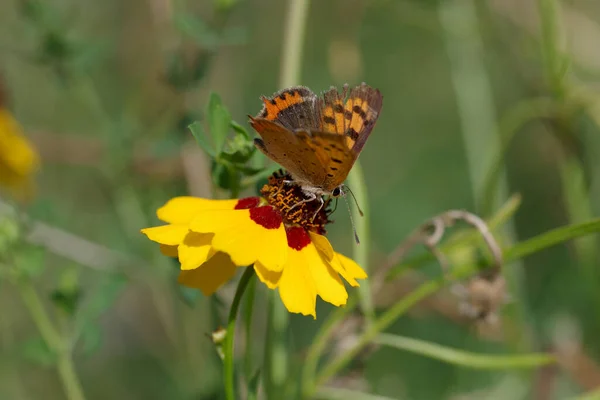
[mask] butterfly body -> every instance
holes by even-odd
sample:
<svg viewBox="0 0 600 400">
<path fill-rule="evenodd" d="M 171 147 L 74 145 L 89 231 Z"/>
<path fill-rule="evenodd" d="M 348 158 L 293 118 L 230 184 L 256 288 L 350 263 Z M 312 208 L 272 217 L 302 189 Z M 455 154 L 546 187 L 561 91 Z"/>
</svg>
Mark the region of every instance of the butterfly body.
<svg viewBox="0 0 600 400">
<path fill-rule="evenodd" d="M 382 97 L 380 92 L 364 83 L 350 90 L 345 85 L 341 93 L 334 86 L 320 97 L 305 87 L 298 86 L 282 90 L 269 98 L 263 97 L 264 106 L 256 117 L 250 117 L 250 123 L 261 137 L 255 140 L 255 145 L 267 156 L 289 171 L 295 184 L 299 185 L 311 200 L 323 195 L 338 197 L 343 194 L 342 187 L 347 176 L 359 155 L 375 124 L 382 106 Z"/>
</svg>

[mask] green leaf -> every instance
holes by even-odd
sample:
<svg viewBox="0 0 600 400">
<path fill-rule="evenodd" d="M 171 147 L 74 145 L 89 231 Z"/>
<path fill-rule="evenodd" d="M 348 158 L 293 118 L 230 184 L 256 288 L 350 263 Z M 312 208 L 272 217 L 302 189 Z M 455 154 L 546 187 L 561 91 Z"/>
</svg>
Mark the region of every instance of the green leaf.
<svg viewBox="0 0 600 400">
<path fill-rule="evenodd" d="M 255 176 L 260 173 L 265 169 L 261 167 L 260 168 L 248 166 L 241 166 L 237 169 L 241 172 L 246 176 Z"/>
<path fill-rule="evenodd" d="M 55 306 L 70 316 L 72 316 L 78 308 L 81 297 L 81 291 L 79 285 L 79 279 L 80 269 L 76 267 L 74 268 L 66 268 L 61 273 L 59 279 L 58 287 L 52 292 L 50 297 Z"/>
<path fill-rule="evenodd" d="M 230 114 L 227 109 L 223 105 L 221 99 L 218 94 L 211 92 L 206 114 L 207 116 L 210 133 L 215 146 L 215 153 L 218 154 L 222 152 L 232 120 Z"/>
<path fill-rule="evenodd" d="M 21 352 L 24 358 L 36 364 L 47 367 L 52 366 L 57 362 L 57 355 L 49 348 L 44 340 L 41 337 L 37 336 L 23 342 L 21 345 Z"/>
<path fill-rule="evenodd" d="M 181 285 L 177 285 L 176 292 L 184 303 L 189 307 L 192 308 L 196 305 L 197 301 L 200 296 L 201 292 L 197 289 L 186 287 Z"/>
<path fill-rule="evenodd" d="M 90 355 L 100 348 L 102 341 L 102 332 L 99 326 L 95 324 L 91 323 L 83 327 L 80 338 L 80 342 L 82 346 L 82 351 L 84 355 Z"/>
<path fill-rule="evenodd" d="M 218 35 L 202 20 L 192 15 L 185 13 L 181 13 L 174 16 L 174 26 L 184 34 L 193 39 L 198 44 L 204 48 L 212 50 L 216 49 L 220 41 Z"/>
<path fill-rule="evenodd" d="M 394 398 L 373 394 L 361 392 L 351 389 L 342 388 L 338 387 L 321 387 L 315 395 L 310 397 L 316 400 L 394 400 Z"/>
<path fill-rule="evenodd" d="M 248 383 L 248 392 L 247 399 L 250 400 L 257 400 L 258 398 L 258 392 L 260 380 L 260 374 L 261 372 L 259 368 L 250 379 Z"/>
<path fill-rule="evenodd" d="M 238 164 L 242 165 L 247 163 L 251 158 L 256 150 L 256 148 L 253 143 L 249 141 L 245 138 L 240 135 L 236 135 L 233 139 L 227 141 L 227 150 L 221 153 L 221 158 L 233 164 Z"/>
<path fill-rule="evenodd" d="M 78 335 L 84 335 L 87 327 L 90 325 L 94 325 L 97 320 L 104 312 L 110 308 L 121 292 L 127 282 L 124 276 L 115 274 L 109 276 L 95 288 L 95 291 L 83 303 L 75 315 L 75 328 Z"/>
<path fill-rule="evenodd" d="M 108 277 L 96 290 L 96 291 L 86 304 L 84 309 L 82 310 L 85 316 L 93 318 L 97 318 L 105 311 L 110 308 L 124 287 L 127 281 L 124 276 L 115 274 Z"/>
<path fill-rule="evenodd" d="M 235 121 L 232 120 L 230 124 L 233 130 L 243 136 L 245 139 L 250 140 L 250 136 L 246 129 Z"/>
<path fill-rule="evenodd" d="M 20 271 L 24 273 L 31 278 L 37 277 L 44 271 L 45 263 L 46 249 L 29 245 L 22 246 L 24 247 L 19 247 L 17 251 L 14 255 L 14 263 Z"/>
<path fill-rule="evenodd" d="M 513 261 L 527 256 L 542 250 L 562 243 L 575 238 L 600 232 L 600 218 L 583 223 L 567 226 L 551 230 L 536 236 L 518 244 L 509 249 L 504 251 L 504 258 L 505 262 Z"/>
<path fill-rule="evenodd" d="M 225 165 L 215 162 L 213 162 L 211 169 L 211 176 L 213 184 L 219 188 L 228 190 L 232 188 L 233 184 L 232 178 L 231 174 L 229 170 Z"/>
<path fill-rule="evenodd" d="M 77 308 L 81 297 L 81 291 L 78 289 L 57 289 L 52 292 L 50 297 L 55 306 L 60 309 L 68 315 L 73 315 Z"/>
<path fill-rule="evenodd" d="M 496 369 L 512 369 L 533 368 L 553 364 L 557 361 L 554 356 L 549 354 L 539 353 L 510 355 L 480 354 L 459 350 L 433 343 L 421 340 L 389 334 L 380 334 L 375 340 L 376 343 L 388 346 L 418 354 L 452 364 L 469 368 L 493 370 Z"/>
<path fill-rule="evenodd" d="M 600 389 L 594 389 L 592 390 L 587 392 L 577 397 L 572 398 L 571 400 L 600 400 Z"/>
<path fill-rule="evenodd" d="M 215 151 L 212 146 L 208 141 L 206 135 L 202 126 L 200 122 L 197 121 L 188 126 L 198 145 L 211 157 L 214 158 L 216 155 Z"/>
</svg>

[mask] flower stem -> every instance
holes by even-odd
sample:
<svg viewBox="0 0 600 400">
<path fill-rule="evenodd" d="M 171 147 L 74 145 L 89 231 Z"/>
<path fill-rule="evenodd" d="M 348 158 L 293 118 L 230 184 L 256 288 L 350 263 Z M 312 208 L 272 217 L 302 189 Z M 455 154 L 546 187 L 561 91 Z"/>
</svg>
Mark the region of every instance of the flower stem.
<svg viewBox="0 0 600 400">
<path fill-rule="evenodd" d="M 566 60 L 561 54 L 561 45 L 564 40 L 564 35 L 560 26 L 559 9 L 559 3 L 555 0 L 539 0 L 537 1 L 541 24 L 541 34 L 542 52 L 547 82 L 550 88 L 557 99 L 563 99 L 565 94 L 564 79 L 564 72 Z"/>
<path fill-rule="evenodd" d="M 34 322 L 47 346 L 57 357 L 57 368 L 67 399 L 72 400 L 84 400 L 85 398 L 78 378 L 76 374 L 69 349 L 65 347 L 62 339 L 56 329 L 53 325 L 38 295 L 30 281 L 27 279 L 20 279 L 17 283 L 24 302 L 31 315 Z"/>
<path fill-rule="evenodd" d="M 287 347 L 285 341 L 285 333 L 288 325 L 289 315 L 282 302 L 271 295 L 269 301 L 269 325 L 267 335 L 268 340 L 265 347 L 266 379 L 265 389 L 267 397 L 279 397 L 280 390 L 284 383 L 287 375 L 288 367 Z M 279 84 L 280 89 L 299 84 L 301 72 L 301 64 L 310 0 L 289 0 L 282 46 L 282 54 Z"/>
<path fill-rule="evenodd" d="M 315 389 L 315 378 L 318 364 L 322 354 L 327 347 L 330 338 L 334 331 L 339 325 L 343 318 L 355 309 L 357 304 L 356 296 L 351 296 L 344 307 L 340 307 L 331 312 L 316 334 L 309 349 L 302 368 L 302 390 L 303 398 L 309 398 Z"/>
<path fill-rule="evenodd" d="M 287 27 L 284 34 L 283 51 L 281 66 L 279 86 L 283 88 L 298 84 L 300 79 L 301 63 L 309 4 L 309 0 L 290 0 L 288 12 L 285 26 Z"/>
<path fill-rule="evenodd" d="M 381 332 L 391 325 L 395 320 L 405 313 L 422 300 L 434 293 L 450 282 L 440 279 L 427 281 L 417 288 L 409 294 L 404 297 L 374 322 L 358 339 L 356 344 L 352 348 L 330 361 L 320 372 L 314 390 L 320 387 L 351 361 L 357 354 Z M 470 275 L 475 269 L 473 266 L 469 266 L 467 270 L 461 270 L 457 277 L 462 277 Z"/>
<path fill-rule="evenodd" d="M 369 218 L 369 207 L 367 193 L 368 193 L 361 165 L 357 160 L 350 173 L 348 179 L 349 185 L 356 199 L 356 204 L 351 209 L 354 225 L 361 244 L 354 242 L 353 255 L 354 260 L 369 274 L 369 253 L 370 241 Z M 369 326 L 375 317 L 369 279 L 362 281 L 358 290 L 361 309 Z M 359 208 L 363 211 L 362 217 Z"/>
<path fill-rule="evenodd" d="M 330 361 L 321 371 L 312 392 L 308 392 L 308 399 L 319 388 L 350 362 L 365 346 L 376 338 L 378 334 L 386 329 L 396 320 L 421 301 L 452 282 L 466 278 L 481 269 L 476 265 L 466 265 L 457 268 L 448 279 L 440 278 L 428 281 L 420 285 L 385 312 L 358 338 L 356 344 L 352 348 Z M 546 232 L 522 242 L 504 251 L 503 258 L 506 264 L 510 263 L 560 243 L 591 234 L 600 232 L 600 218 L 583 223 L 559 228 Z"/>
<path fill-rule="evenodd" d="M 254 270 L 253 265 L 249 267 L 247 267 L 239 282 L 230 310 L 228 319 L 227 330 L 224 343 L 224 361 L 223 365 L 224 369 L 224 380 L 226 399 L 229 400 L 235 400 L 234 367 L 234 349 L 235 327 L 237 313 L 245 290 L 254 274 Z"/>
<path fill-rule="evenodd" d="M 252 365 L 252 358 L 253 354 L 252 349 L 252 322 L 253 310 L 256 288 L 256 280 L 251 280 L 248 286 L 248 293 L 246 297 L 244 318 L 246 341 L 246 352 L 244 356 L 244 371 L 247 384 L 249 383 L 253 376 Z"/>
</svg>

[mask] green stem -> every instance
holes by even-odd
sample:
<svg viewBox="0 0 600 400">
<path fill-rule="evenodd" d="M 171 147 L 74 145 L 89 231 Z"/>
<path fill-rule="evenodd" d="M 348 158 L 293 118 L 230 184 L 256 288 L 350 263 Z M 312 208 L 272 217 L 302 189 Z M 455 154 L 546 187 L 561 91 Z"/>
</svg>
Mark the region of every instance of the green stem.
<svg viewBox="0 0 600 400">
<path fill-rule="evenodd" d="M 285 26 L 287 27 L 285 31 L 282 50 L 283 52 L 281 64 L 281 72 L 279 84 L 280 88 L 284 88 L 298 84 L 300 79 L 301 63 L 309 5 L 309 0 L 290 0 L 286 22 Z"/>
<path fill-rule="evenodd" d="M 596 388 L 598 389 L 593 389 L 577 397 L 572 398 L 571 400 L 599 400 L 600 398 L 600 388 Z"/>
<path fill-rule="evenodd" d="M 382 315 L 359 337 L 355 346 L 331 361 L 323 368 L 317 381 L 310 394 L 325 383 L 352 360 L 363 348 L 401 316 L 422 300 L 436 292 L 453 281 L 465 279 L 480 270 L 476 265 L 466 265 L 455 270 L 449 279 L 440 278 L 423 283 Z M 520 243 L 505 251 L 503 257 L 506 264 L 560 243 L 579 237 L 600 232 L 600 219 L 596 219 L 586 223 L 558 228 L 547 232 Z"/>
<path fill-rule="evenodd" d="M 253 310 L 256 288 L 256 279 L 250 281 L 248 288 L 248 293 L 246 297 L 244 320 L 246 340 L 246 352 L 244 356 L 244 371 L 246 379 L 246 383 L 249 384 L 253 376 L 252 365 L 253 356 L 252 347 L 252 322 Z"/>
<path fill-rule="evenodd" d="M 384 396 L 361 392 L 351 389 L 342 388 L 338 387 L 328 387 L 320 389 L 314 396 L 313 399 L 316 400 L 393 400 L 397 398 L 393 398 Z"/>
<path fill-rule="evenodd" d="M 547 81 L 555 96 L 559 99 L 564 98 L 563 71 L 563 67 L 560 53 L 560 49 L 563 33 L 562 35 L 559 18 L 559 7 L 556 0 L 538 0 L 538 10 L 540 15 L 541 25 L 541 31 L 542 51 Z"/>
<path fill-rule="evenodd" d="M 505 113 L 500 121 L 498 129 L 498 135 L 500 139 L 500 145 L 497 151 L 491 155 L 491 161 L 489 164 L 489 168 L 485 173 L 483 192 L 481 196 L 481 204 L 477 205 L 483 215 L 491 213 L 494 207 L 494 199 L 500 196 L 497 192 L 503 173 L 505 156 L 514 138 L 521 128 L 527 123 L 538 119 L 551 117 L 555 115 L 559 108 L 558 104 L 552 99 L 544 97 L 525 100 L 512 107 L 507 113 Z"/>
<path fill-rule="evenodd" d="M 354 310 L 357 304 L 356 296 L 352 296 L 344 307 L 337 308 L 332 312 L 321 326 L 316 334 L 308 351 L 304 364 L 302 372 L 302 388 L 303 398 L 309 398 L 315 387 L 315 382 L 314 382 L 319 361 L 321 356 L 327 347 L 329 339 L 331 335 L 337 327 L 339 322 L 348 314 Z"/>
<path fill-rule="evenodd" d="M 223 346 L 224 356 L 223 366 L 224 370 L 224 382 L 226 398 L 228 400 L 235 400 L 235 385 L 234 362 L 234 343 L 236 318 L 242 297 L 251 279 L 254 275 L 254 267 L 250 265 L 245 271 L 241 278 L 235 293 L 233 301 L 230 310 L 228 319 L 227 330 Z"/>
<path fill-rule="evenodd" d="M 357 354 L 381 332 L 391 325 L 394 321 L 423 299 L 434 293 L 450 282 L 442 279 L 428 281 L 406 296 L 383 314 L 358 338 L 356 345 L 328 363 L 320 373 L 313 391 L 325 383 L 352 360 Z M 462 269 L 460 275 L 456 274 L 456 278 L 468 276 L 474 272 L 474 267 L 471 266 L 467 269 Z"/>
<path fill-rule="evenodd" d="M 269 325 L 267 335 L 268 339 L 265 348 L 265 360 L 267 367 L 265 390 L 267 397 L 280 397 L 280 389 L 284 383 L 287 376 L 288 366 L 287 347 L 285 341 L 285 334 L 289 321 L 289 315 L 282 302 L 271 294 L 269 301 Z M 280 89 L 300 84 L 301 64 L 310 0 L 289 0 L 282 45 L 282 57 L 279 84 Z"/>
<path fill-rule="evenodd" d="M 451 348 L 434 343 L 412 338 L 389 334 L 380 334 L 373 342 L 411 352 L 446 362 L 452 364 L 470 368 L 491 370 L 504 369 L 533 368 L 555 363 L 556 361 L 555 357 L 550 354 L 518 354 L 514 355 L 484 354 L 479 354 Z"/>
<path fill-rule="evenodd" d="M 84 400 L 85 398 L 79 380 L 75 371 L 69 348 L 65 346 L 61 337 L 52 323 L 38 295 L 30 281 L 25 279 L 18 280 L 18 287 L 24 302 L 31 315 L 34 322 L 47 346 L 57 357 L 57 368 L 67 399 L 72 400 Z"/>
<path fill-rule="evenodd" d="M 493 233 L 505 224 L 514 214 L 520 206 L 521 202 L 521 196 L 518 194 L 512 196 L 506 202 L 497 212 L 495 215 L 485 221 L 490 231 Z M 469 229 L 463 232 L 458 232 L 447 239 L 439 248 L 442 253 L 449 253 L 453 250 L 466 246 L 471 245 L 481 239 L 481 233 L 475 229 Z M 407 269 L 415 269 L 437 260 L 434 255 L 429 252 L 424 254 L 412 257 L 395 266 L 389 267 L 390 271 L 386 275 L 386 281 L 396 278 Z"/>
<path fill-rule="evenodd" d="M 360 240 L 360 244 L 354 242 L 353 253 L 353 259 L 368 273 L 370 272 L 369 263 L 370 232 L 369 229 L 369 206 L 367 193 L 368 193 L 362 169 L 360 163 L 356 162 L 348 177 L 348 181 L 349 185 L 352 190 L 358 204 L 364 212 L 363 216 L 360 215 L 359 207 L 355 205 L 352 209 L 353 223 L 355 224 L 356 234 Z M 369 280 L 363 280 L 360 285 L 359 290 L 361 309 L 365 316 L 367 325 L 368 325 L 375 319 L 375 313 L 371 294 L 371 290 Z"/>
<path fill-rule="evenodd" d="M 450 66 L 450 76 L 454 91 L 470 178 L 473 198 L 476 206 L 480 206 L 485 182 L 485 172 L 489 169 L 492 152 L 498 145 L 498 138 L 495 133 L 495 128 L 497 124 L 492 86 L 484 61 L 484 46 L 480 32 L 475 0 L 446 0 L 438 3 L 438 14 L 441 25 L 444 29 L 443 37 Z M 502 171 L 498 184 L 505 193 L 506 183 Z"/>
</svg>

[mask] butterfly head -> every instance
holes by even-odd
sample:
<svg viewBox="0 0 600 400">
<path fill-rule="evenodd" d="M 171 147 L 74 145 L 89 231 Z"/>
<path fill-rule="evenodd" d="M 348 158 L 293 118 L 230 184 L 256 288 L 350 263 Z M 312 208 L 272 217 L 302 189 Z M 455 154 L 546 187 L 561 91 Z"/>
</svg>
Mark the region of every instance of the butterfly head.
<svg viewBox="0 0 600 400">
<path fill-rule="evenodd" d="M 344 192 L 343 187 L 345 185 L 340 185 L 332 190 L 331 195 L 332 197 L 337 198 L 345 196 L 346 193 Z"/>
</svg>

